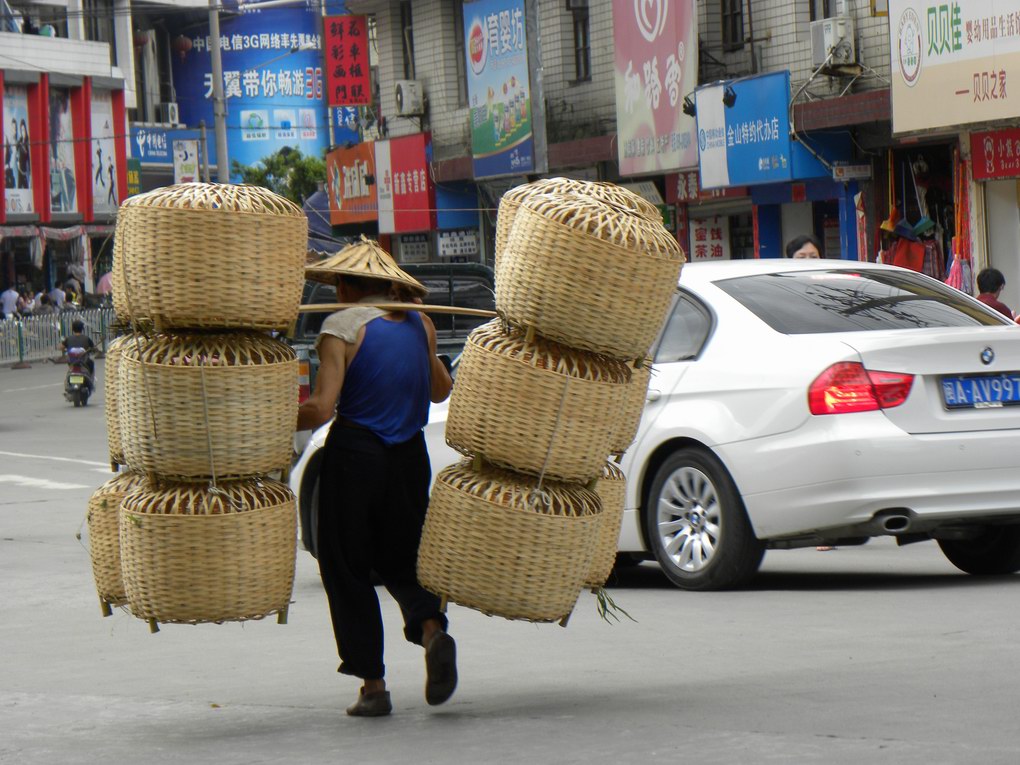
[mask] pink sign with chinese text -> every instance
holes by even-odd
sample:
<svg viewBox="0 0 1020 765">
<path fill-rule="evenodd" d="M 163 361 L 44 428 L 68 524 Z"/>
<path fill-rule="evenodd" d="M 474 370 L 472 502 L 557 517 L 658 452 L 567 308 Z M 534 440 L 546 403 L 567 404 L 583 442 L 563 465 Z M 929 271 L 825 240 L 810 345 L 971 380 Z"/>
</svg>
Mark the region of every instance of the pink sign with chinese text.
<svg viewBox="0 0 1020 765">
<path fill-rule="evenodd" d="M 421 133 L 388 140 L 375 142 L 375 154 L 379 233 L 395 233 L 427 231 L 436 229 L 435 188 L 429 175 L 429 163 L 431 159 L 431 133 Z"/>
<path fill-rule="evenodd" d="M 621 176 L 648 174 L 697 166 L 698 160 L 695 120 L 682 112 L 683 97 L 692 93 L 697 83 L 698 58 L 696 14 L 694 0 L 613 0 L 613 30 L 615 49 L 615 85 L 618 134 L 618 158 Z"/>
</svg>

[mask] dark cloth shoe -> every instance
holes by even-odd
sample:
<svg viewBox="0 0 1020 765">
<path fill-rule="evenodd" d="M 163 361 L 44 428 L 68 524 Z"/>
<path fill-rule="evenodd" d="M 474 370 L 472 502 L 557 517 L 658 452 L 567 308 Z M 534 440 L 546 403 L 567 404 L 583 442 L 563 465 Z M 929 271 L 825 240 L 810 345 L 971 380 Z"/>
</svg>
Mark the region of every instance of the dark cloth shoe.
<svg viewBox="0 0 1020 765">
<path fill-rule="evenodd" d="M 425 691 L 425 697 L 428 705 L 439 705 L 448 700 L 453 694 L 457 684 L 456 653 L 456 645 L 454 639 L 442 629 L 434 633 L 426 648 L 426 669 L 427 677 Z"/>
<path fill-rule="evenodd" d="M 357 701 L 346 709 L 346 715 L 372 717 L 390 715 L 392 707 L 389 691 L 384 691 L 366 694 L 361 687 Z"/>
</svg>

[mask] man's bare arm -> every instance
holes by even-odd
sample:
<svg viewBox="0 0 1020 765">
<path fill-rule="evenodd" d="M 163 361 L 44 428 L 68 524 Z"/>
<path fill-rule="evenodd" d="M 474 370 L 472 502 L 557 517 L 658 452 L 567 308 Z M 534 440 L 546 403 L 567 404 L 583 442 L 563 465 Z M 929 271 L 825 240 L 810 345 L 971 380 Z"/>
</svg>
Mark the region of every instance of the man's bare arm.
<svg viewBox="0 0 1020 765">
<path fill-rule="evenodd" d="M 317 428 L 330 420 L 334 415 L 335 407 L 343 384 L 346 368 L 347 343 L 334 336 L 326 335 L 322 339 L 318 349 L 320 364 L 313 394 L 299 407 L 297 426 L 297 430 L 303 430 Z"/>
</svg>

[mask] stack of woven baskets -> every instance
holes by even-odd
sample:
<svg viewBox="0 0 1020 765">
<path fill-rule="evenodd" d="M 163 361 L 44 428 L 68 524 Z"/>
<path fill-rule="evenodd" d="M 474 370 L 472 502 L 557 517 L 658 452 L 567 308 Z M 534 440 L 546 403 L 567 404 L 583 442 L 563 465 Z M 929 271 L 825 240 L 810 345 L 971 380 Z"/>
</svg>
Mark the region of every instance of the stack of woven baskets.
<svg viewBox="0 0 1020 765">
<path fill-rule="evenodd" d="M 612 569 L 624 504 L 625 478 L 609 456 L 623 452 L 636 435 L 649 377 L 647 353 L 664 321 L 684 258 L 680 247 L 663 226 L 657 208 L 620 186 L 557 178 L 515 187 L 500 202 L 496 236 L 497 312 L 500 318 L 473 331 L 465 347 L 449 407 L 446 441 L 469 458 L 437 474 L 419 551 L 418 574 L 422 585 L 450 601 L 509 619 L 565 622 L 584 587 L 601 588 Z"/>
<path fill-rule="evenodd" d="M 92 495 L 88 516 L 93 569 L 104 614 L 120 604 L 151 624 L 239 621 L 275 614 L 284 622 L 292 590 L 296 549 L 296 500 L 287 485 L 268 476 L 288 470 L 298 402 L 298 368 L 294 352 L 267 332 L 286 329 L 297 317 L 304 280 L 307 220 L 298 206 L 260 187 L 193 183 L 164 188 L 130 198 L 120 207 L 115 234 L 113 297 L 118 319 L 132 329 L 111 345 L 106 368 L 107 428 L 111 462 L 126 469 Z"/>
</svg>

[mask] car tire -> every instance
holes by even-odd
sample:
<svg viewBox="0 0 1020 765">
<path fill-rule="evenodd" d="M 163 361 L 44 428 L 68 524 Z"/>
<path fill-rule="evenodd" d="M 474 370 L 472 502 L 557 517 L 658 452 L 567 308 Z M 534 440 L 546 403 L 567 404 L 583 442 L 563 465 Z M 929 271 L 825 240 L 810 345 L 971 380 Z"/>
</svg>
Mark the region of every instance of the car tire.
<svg viewBox="0 0 1020 765">
<path fill-rule="evenodd" d="M 738 491 L 727 470 L 716 457 L 704 449 L 684 448 L 672 453 L 656 472 L 646 504 L 644 514 L 645 528 L 651 550 L 670 582 L 683 589 L 704 591 L 735 588 L 747 582 L 758 571 L 764 552 L 764 544 L 755 537 Z"/>
<path fill-rule="evenodd" d="M 1020 571 L 1020 526 L 988 526 L 975 538 L 963 540 L 938 540 L 939 546 L 946 558 L 959 569 L 969 574 L 986 576 L 1007 575 Z"/>
<path fill-rule="evenodd" d="M 320 484 L 318 476 L 318 466 L 316 466 L 315 475 L 311 483 L 311 489 L 310 500 L 305 507 L 302 507 L 300 515 L 301 531 L 301 540 L 304 547 L 317 560 L 317 538 L 320 490 Z"/>
</svg>

